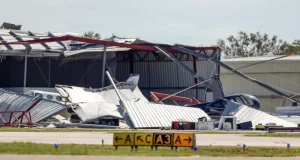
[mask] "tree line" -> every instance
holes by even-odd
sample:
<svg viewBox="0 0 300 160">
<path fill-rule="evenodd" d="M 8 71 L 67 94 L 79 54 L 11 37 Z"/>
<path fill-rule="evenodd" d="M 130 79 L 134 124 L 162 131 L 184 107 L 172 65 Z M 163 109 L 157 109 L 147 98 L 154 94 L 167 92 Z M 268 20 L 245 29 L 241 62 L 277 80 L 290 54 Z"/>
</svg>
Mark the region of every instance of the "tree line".
<svg viewBox="0 0 300 160">
<path fill-rule="evenodd" d="M 250 57 L 258 56 L 275 55 L 284 55 L 292 53 L 295 54 L 300 54 L 300 40 L 294 40 L 294 42 L 290 43 L 288 43 L 277 37 L 276 35 L 270 36 L 266 33 L 262 34 L 260 32 L 252 33 L 248 33 L 241 31 L 235 36 L 232 35 L 230 36 L 224 40 L 220 39 L 217 41 L 217 45 L 220 46 L 223 52 L 225 58 L 229 58 Z"/>
<path fill-rule="evenodd" d="M 276 35 L 270 36 L 266 33 L 254 32 L 256 33 L 248 33 L 241 31 L 235 36 L 231 35 L 224 40 L 222 39 L 217 40 L 217 45 L 221 48 L 225 58 L 229 58 L 250 57 L 258 56 L 275 55 L 284 55 L 292 53 L 300 55 L 300 39 L 295 40 L 291 43 L 288 43 L 277 37 Z M 93 31 L 85 31 L 82 37 L 94 39 L 101 39 L 100 34 Z"/>
</svg>

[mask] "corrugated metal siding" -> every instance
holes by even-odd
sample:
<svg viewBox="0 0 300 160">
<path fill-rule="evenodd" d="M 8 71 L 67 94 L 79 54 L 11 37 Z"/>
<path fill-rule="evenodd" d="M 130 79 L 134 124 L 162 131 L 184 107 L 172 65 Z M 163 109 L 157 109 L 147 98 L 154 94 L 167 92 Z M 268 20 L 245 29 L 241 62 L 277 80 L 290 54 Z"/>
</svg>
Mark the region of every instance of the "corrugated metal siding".
<svg viewBox="0 0 300 160">
<path fill-rule="evenodd" d="M 149 62 L 135 62 L 134 64 L 133 62 L 134 73 L 139 74 L 140 74 L 139 87 L 149 87 L 150 85 L 150 80 L 151 82 L 150 76 L 151 78 L 150 71 Z"/>
<path fill-rule="evenodd" d="M 300 93 L 300 68 L 299 61 L 289 61 L 281 60 L 279 61 L 274 61 L 256 65 L 240 70 L 241 72 L 246 74 L 250 77 L 266 83 L 275 87 L 281 88 L 295 93 Z M 284 99 L 276 97 L 274 98 L 267 98 L 278 94 L 276 94 L 258 85 L 229 72 L 223 68 L 221 68 L 221 81 L 223 86 L 224 92 L 226 95 L 238 93 L 246 93 L 254 95 L 258 97 L 262 104 L 261 110 L 269 112 L 275 112 L 275 106 L 282 106 Z M 226 60 L 224 63 L 234 68 L 237 68 L 259 62 L 257 61 L 235 61 Z M 285 105 L 286 106 L 291 104 L 290 100 L 286 100 Z M 281 90 L 290 96 L 294 94 Z"/>
<path fill-rule="evenodd" d="M 176 92 L 185 87 L 188 87 L 194 84 L 194 77 L 188 72 L 177 65 L 172 61 L 168 59 L 162 60 L 157 60 L 153 53 L 149 52 L 141 51 L 137 53 L 141 57 L 145 57 L 144 61 L 140 61 L 139 57 L 134 53 L 129 53 L 124 56 L 128 58 L 128 54 L 133 54 L 133 62 L 129 62 L 129 59 L 122 59 L 121 55 L 118 55 L 118 60 L 116 76 L 119 81 L 123 81 L 130 73 L 130 63 L 132 63 L 133 72 L 136 74 L 140 74 L 139 86 L 144 95 L 149 99 L 149 92 L 152 91 L 171 94 Z M 209 61 L 203 61 L 203 59 L 199 58 L 196 62 L 197 68 L 197 73 L 206 78 L 210 77 L 212 73 L 214 74 L 218 73 L 218 68 L 216 64 Z M 196 97 L 196 91 L 192 90 L 190 94 L 189 91 L 183 93 L 179 95 L 190 97 L 195 97 L 201 99 L 205 99 L 205 89 L 198 89 L 198 97 Z M 193 62 L 191 57 L 187 60 L 180 61 L 189 67 L 193 70 Z M 212 50 L 206 50 L 206 55 L 211 55 Z M 215 57 L 218 57 L 220 53 L 218 50 L 215 54 Z"/>
<path fill-rule="evenodd" d="M 183 107 L 170 105 L 164 105 L 149 103 L 132 102 L 128 101 L 124 101 L 125 108 L 135 128 L 154 128 L 167 127 L 171 127 L 172 123 L 172 121 L 178 121 L 197 122 L 199 117 L 204 117 L 204 116 L 210 119 L 206 113 L 202 110 L 198 108 Z"/>
<path fill-rule="evenodd" d="M 274 107 L 277 106 L 281 106 L 283 103 L 284 99 L 275 97 L 276 98 L 271 98 L 271 96 L 276 94 L 258 85 L 240 77 L 236 75 L 232 74 L 222 74 L 221 76 L 221 80 L 223 87 L 223 88 L 225 95 L 235 94 L 236 93 L 246 93 L 251 94 L 255 96 L 260 100 L 262 104 L 261 106 L 261 110 L 271 112 L 275 112 Z M 300 84 L 300 74 L 298 73 L 277 73 L 272 75 L 264 74 L 246 74 L 249 76 L 253 78 L 261 81 L 273 86 L 281 88 L 296 93 L 300 93 L 300 86 L 296 86 Z M 287 100 L 285 105 L 291 105 L 291 101 Z M 288 92 L 282 91 L 289 95 L 293 95 L 294 94 Z M 275 77 L 271 76 L 273 75 L 277 77 Z M 269 96 L 270 98 L 266 98 Z M 285 82 L 288 81 L 290 82 Z"/>
<path fill-rule="evenodd" d="M 150 69 L 150 73 L 149 73 L 151 78 L 150 85 L 152 87 L 177 87 L 178 85 L 177 69 L 176 65 L 172 62 L 154 62 L 149 64 Z"/>
<path fill-rule="evenodd" d="M 255 83 L 240 77 L 238 75 L 232 74 L 221 74 L 221 79 L 225 93 L 230 94 L 240 92 L 248 92 L 249 94 L 262 95 L 260 96 L 267 95 L 274 95 L 274 93 L 270 91 L 263 88 Z M 253 78 L 266 83 L 273 86 L 297 93 L 300 93 L 300 73 L 286 73 L 266 74 L 261 74 L 257 73 L 259 74 L 246 74 L 249 76 Z"/>
<path fill-rule="evenodd" d="M 130 71 L 129 62 L 119 62 L 117 63 L 117 67 L 116 76 L 117 80 L 122 81 L 123 81 L 130 75 Z"/>
<path fill-rule="evenodd" d="M 295 115 L 299 116 L 300 114 L 300 107 L 298 106 L 299 107 L 291 106 L 286 106 L 284 107 L 275 107 L 275 111 L 276 109 L 275 113 L 281 115 Z"/>
<path fill-rule="evenodd" d="M 18 94 L 11 92 L 6 91 L 4 90 L 0 90 L 0 110 L 1 112 L 22 111 L 26 111 L 35 101 L 34 97 L 32 97 L 25 95 Z M 46 100 L 42 100 L 36 104 L 30 111 L 32 120 L 32 122 L 36 123 L 37 122 L 55 114 L 67 108 L 62 104 Z M 10 117 L 9 113 L 3 113 L 1 114 L 5 121 L 9 121 L 9 117 Z M 21 112 L 17 112 L 15 113 L 17 117 L 21 114 Z M 23 123 L 26 123 L 27 119 L 23 119 Z"/>
<path fill-rule="evenodd" d="M 276 61 L 259 64 L 249 67 L 238 70 L 244 73 L 263 73 L 267 72 L 272 73 L 280 73 L 282 72 L 287 73 L 296 72 L 296 73 L 300 72 L 300 67 L 299 63 L 300 61 L 290 62 L 284 62 L 283 60 L 281 61 Z M 251 64 L 256 63 L 258 63 L 254 61 L 248 62 L 236 62 L 224 61 L 224 63 L 231 66 L 235 68 L 237 68 Z M 226 69 L 222 68 L 221 69 L 220 73 L 228 72 Z"/>
<path fill-rule="evenodd" d="M 22 94 L 30 90 L 38 90 L 42 91 L 53 92 L 58 93 L 56 89 L 54 88 L 48 88 L 32 87 L 24 87 L 26 88 L 22 87 L 12 87 L 10 88 L 2 88 L 5 90 L 18 93 Z"/>
<path fill-rule="evenodd" d="M 282 98 L 259 98 L 259 101 L 260 99 L 262 105 L 260 110 L 267 112 L 275 113 L 275 107 L 282 106 L 283 104 L 284 103 L 284 106 L 291 106 L 292 104 L 292 102 L 288 100 L 285 101 L 285 104 L 284 101 L 286 99 Z M 298 100 L 300 100 L 300 98 L 295 98 Z"/>
<path fill-rule="evenodd" d="M 237 118 L 238 123 L 244 123 L 242 122 L 252 121 L 252 125 L 254 126 L 259 124 L 260 123 L 264 125 L 265 125 L 268 123 L 276 123 L 276 125 L 282 125 L 285 127 L 297 127 L 297 125 L 293 123 L 287 121 L 276 117 L 258 110 L 248 107 L 244 105 L 241 105 L 234 114 Z"/>
<path fill-rule="evenodd" d="M 33 123 L 37 123 L 42 121 L 52 116 L 61 112 L 66 109 L 67 109 L 67 107 L 59 103 L 53 102 L 47 100 L 43 100 L 39 102 L 30 110 L 30 112 L 31 118 Z"/>
<path fill-rule="evenodd" d="M 177 76 L 177 74 L 178 74 L 177 86 L 179 87 L 183 87 L 192 86 L 194 83 L 194 75 L 191 74 L 181 67 L 177 65 L 176 64 L 177 71 L 178 73 L 173 73 L 173 76 Z M 191 61 L 183 61 L 181 62 L 190 68 L 193 69 L 193 62 Z M 197 70 L 198 72 L 199 74 L 199 70 Z M 174 61 L 173 63 L 175 64 Z"/>
</svg>

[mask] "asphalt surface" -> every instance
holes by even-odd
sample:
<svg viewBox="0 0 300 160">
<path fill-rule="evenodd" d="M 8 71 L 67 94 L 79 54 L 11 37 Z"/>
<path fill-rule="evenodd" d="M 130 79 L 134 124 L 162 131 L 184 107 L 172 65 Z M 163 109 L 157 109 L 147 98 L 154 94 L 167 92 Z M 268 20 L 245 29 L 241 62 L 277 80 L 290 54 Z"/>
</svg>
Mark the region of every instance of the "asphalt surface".
<svg viewBox="0 0 300 160">
<path fill-rule="evenodd" d="M 0 132 L 0 142 L 23 142 L 46 143 L 52 144 L 56 143 L 65 144 L 71 143 L 80 144 L 101 144 L 102 139 L 104 140 L 104 144 L 108 145 L 112 145 L 113 141 L 113 133 L 97 132 Z M 264 146 L 285 147 L 288 142 L 292 146 L 296 146 L 300 147 L 300 138 L 280 137 L 246 137 L 240 134 L 196 134 L 196 144 L 200 146 L 205 146 L 209 145 L 216 146 L 240 146 L 245 143 L 248 146 Z"/>
<path fill-rule="evenodd" d="M 284 157 L 280 158 L 270 157 L 131 157 L 121 156 L 123 157 L 117 156 L 42 156 L 22 155 L 0 155 L 0 159 L 3 160 L 54 160 L 97 160 L 101 159 L 110 160 L 157 160 L 195 160 L 199 159 L 204 160 L 299 160 L 300 158 L 300 157 Z"/>
</svg>

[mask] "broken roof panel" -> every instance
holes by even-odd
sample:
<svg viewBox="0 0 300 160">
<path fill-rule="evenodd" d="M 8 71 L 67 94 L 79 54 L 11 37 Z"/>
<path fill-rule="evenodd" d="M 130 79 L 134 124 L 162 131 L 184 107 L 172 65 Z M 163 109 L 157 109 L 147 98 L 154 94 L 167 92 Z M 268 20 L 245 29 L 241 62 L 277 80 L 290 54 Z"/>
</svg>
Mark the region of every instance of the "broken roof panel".
<svg viewBox="0 0 300 160">
<path fill-rule="evenodd" d="M 120 104 L 118 96 L 113 88 L 109 88 L 106 90 L 101 91 L 101 89 L 97 89 L 97 92 L 91 92 L 94 90 L 80 87 L 71 86 L 57 85 L 56 84 L 56 88 L 58 92 L 63 96 L 61 97 L 68 97 L 69 101 L 73 103 L 82 103 L 86 102 L 87 103 L 91 103 L 104 102 L 113 104 L 118 105 Z M 134 93 L 129 89 L 119 89 L 119 91 L 123 100 L 132 101 L 136 101 L 140 100 L 144 102 L 148 101 L 146 98 L 140 97 Z"/>
<path fill-rule="evenodd" d="M 10 45 L 8 44 L 4 45 L 0 45 L 0 55 L 9 56 L 24 56 L 27 47 L 31 50 L 28 54 L 29 57 L 37 57 L 54 56 L 56 57 L 63 53 L 63 51 L 67 50 L 69 49 L 65 43 L 61 42 L 44 42 L 46 43 L 26 44 Z M 56 37 L 56 36 L 50 33 L 39 34 L 37 33 L 33 33 L 29 31 L 12 30 L 6 29 L 0 29 L 0 42 L 6 42 L 25 41 L 37 39 L 43 39 L 47 38 Z"/>
<path fill-rule="evenodd" d="M 285 127 L 297 127 L 297 125 L 293 123 L 287 121 L 272 115 L 266 113 L 262 111 L 249 107 L 245 105 L 241 105 L 230 101 L 228 101 L 228 104 L 222 115 L 223 116 L 233 116 L 237 117 L 237 123 L 241 123 L 251 121 L 253 126 L 255 126 L 259 124 L 265 125 L 269 123 L 276 123 L 276 125 L 281 125 Z"/>
<path fill-rule="evenodd" d="M 68 108 L 64 105 L 63 104 L 52 101 L 46 100 L 42 99 L 44 100 L 39 101 L 30 111 L 30 115 L 31 115 L 32 122 L 37 123 L 47 119 L 61 112 L 66 109 Z"/>
<path fill-rule="evenodd" d="M 80 103 L 85 102 L 89 103 L 98 102 L 105 102 L 105 100 L 99 95 L 93 92 L 89 91 L 86 90 L 89 90 L 82 87 L 69 86 L 61 85 L 56 85 L 56 87 L 55 87 L 59 93 L 60 93 L 62 97 L 64 97 L 68 98 L 69 101 L 73 103 Z"/>
<path fill-rule="evenodd" d="M 38 122 L 54 115 L 66 109 L 66 108 L 67 107 L 62 104 L 54 102 L 48 100 L 35 98 L 27 95 L 19 94 L 12 92 L 10 92 L 0 89 L 0 112 L 4 112 L 5 113 L 0 113 L 3 119 L 7 122 L 9 121 L 10 116 L 10 112 L 15 112 L 16 116 L 20 116 L 22 112 L 30 112 L 32 121 L 33 123 L 37 123 Z M 26 119 L 23 119 L 23 123 L 26 123 Z"/>
<path fill-rule="evenodd" d="M 149 103 L 141 102 L 123 101 L 124 106 L 128 115 L 129 116 L 134 127 L 135 128 L 152 128 L 171 127 L 173 121 L 197 122 L 199 117 L 206 117 L 210 121 L 210 117 L 202 110 L 198 108 L 185 107 L 181 106 L 168 105 Z"/>
<path fill-rule="evenodd" d="M 72 107 L 74 111 L 84 123 L 85 123 L 96 120 L 97 119 L 107 117 L 112 117 L 116 118 L 123 119 L 123 118 L 120 113 L 119 114 L 118 108 L 116 105 L 107 103 L 78 103 L 80 104 L 72 105 Z"/>
</svg>

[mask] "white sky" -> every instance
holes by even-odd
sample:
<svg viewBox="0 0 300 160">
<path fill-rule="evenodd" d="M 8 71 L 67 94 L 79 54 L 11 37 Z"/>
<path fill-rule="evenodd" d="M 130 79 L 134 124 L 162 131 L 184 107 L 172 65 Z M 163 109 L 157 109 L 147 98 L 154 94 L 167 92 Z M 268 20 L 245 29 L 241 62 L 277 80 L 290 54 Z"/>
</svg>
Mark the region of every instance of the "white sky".
<svg viewBox="0 0 300 160">
<path fill-rule="evenodd" d="M 240 31 L 254 32 L 258 31 L 267 33 L 271 35 L 278 35 L 279 38 L 291 42 L 295 39 L 300 39 L 300 11 L 299 13 L 300 0 L 184 0 L 84 0 L 1 0 L 0 5 L 0 23 L 7 22 L 23 25 L 22 30 L 30 30 L 34 32 L 76 32 L 81 34 L 87 30 L 92 30 L 100 33 L 103 38 L 110 37 L 113 33 L 119 36 L 132 37 L 138 37 L 148 41 L 166 43 L 171 44 L 178 43 L 190 45 L 215 45 L 218 38 L 225 38 Z"/>
</svg>

